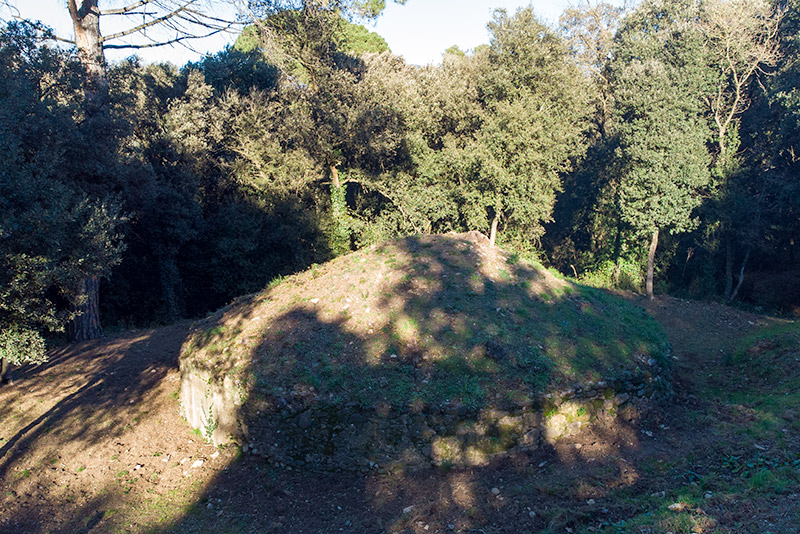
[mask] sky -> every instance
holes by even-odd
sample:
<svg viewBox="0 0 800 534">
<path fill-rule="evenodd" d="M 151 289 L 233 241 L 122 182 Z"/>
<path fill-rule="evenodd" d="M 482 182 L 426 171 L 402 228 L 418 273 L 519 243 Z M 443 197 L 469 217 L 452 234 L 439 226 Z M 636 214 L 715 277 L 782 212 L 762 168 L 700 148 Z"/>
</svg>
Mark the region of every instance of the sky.
<svg viewBox="0 0 800 534">
<path fill-rule="evenodd" d="M 469 50 L 489 41 L 486 25 L 490 20 L 494 9 L 503 8 L 512 13 L 519 8 L 531 4 L 539 17 L 547 23 L 555 24 L 562 11 L 575 1 L 563 0 L 447 0 L 409 0 L 402 6 L 388 0 L 386 10 L 376 23 L 365 24 L 368 28 L 384 37 L 393 53 L 404 57 L 406 62 L 417 65 L 436 64 L 440 62 L 445 49 L 455 45 L 464 50 Z M 200 59 L 202 53 L 216 53 L 235 40 L 235 35 L 225 35 L 221 34 L 202 41 L 193 41 L 194 52 L 178 45 L 138 50 L 109 50 L 106 55 L 109 60 L 122 59 L 135 53 L 146 62 L 168 61 L 180 65 Z M 71 25 L 66 8 L 66 0 L 11 0 L 23 18 L 38 19 L 54 29 L 59 36 L 72 37 Z M 134 0 L 101 0 L 100 8 L 115 7 L 129 4 Z M 102 17 L 101 22 L 101 33 L 107 35 L 119 30 L 104 20 L 112 17 Z M 7 10 L 0 14 L 3 18 L 8 18 Z M 622 3 L 611 0 L 615 4 Z"/>
</svg>

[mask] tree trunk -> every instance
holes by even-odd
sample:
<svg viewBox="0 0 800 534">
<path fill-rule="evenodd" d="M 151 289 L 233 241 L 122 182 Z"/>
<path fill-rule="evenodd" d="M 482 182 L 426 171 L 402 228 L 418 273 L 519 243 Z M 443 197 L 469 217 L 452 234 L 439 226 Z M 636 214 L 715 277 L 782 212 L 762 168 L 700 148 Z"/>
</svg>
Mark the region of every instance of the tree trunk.
<svg viewBox="0 0 800 534">
<path fill-rule="evenodd" d="M 617 223 L 617 231 L 615 239 L 614 250 L 614 264 L 613 277 L 614 285 L 619 286 L 620 270 L 621 242 L 622 226 L 622 221 L 620 216 Z"/>
<path fill-rule="evenodd" d="M 76 310 L 77 314 L 70 324 L 69 333 L 70 340 L 78 342 L 97 338 L 102 335 L 102 331 L 99 318 L 99 280 L 95 275 L 84 279 L 79 283 L 78 294 L 84 301 Z"/>
<path fill-rule="evenodd" d="M 646 289 L 647 295 L 650 300 L 654 299 L 653 283 L 654 271 L 654 260 L 658 242 L 659 230 L 657 227 L 653 233 L 650 246 L 649 248 L 647 273 L 646 282 Z"/>
<path fill-rule="evenodd" d="M 499 214 L 496 213 L 492 221 L 490 231 L 490 245 L 495 247 L 498 226 L 499 220 Z"/>
<path fill-rule="evenodd" d="M 748 247 L 740 269 L 739 276 L 737 284 L 730 297 L 730 302 L 735 300 L 742 285 L 744 277 L 745 268 L 750 256 L 751 251 L 751 247 Z"/>
<path fill-rule="evenodd" d="M 177 263 L 175 254 L 168 252 L 158 257 L 160 279 L 162 287 L 164 319 L 171 323 L 185 316 L 186 309 L 183 294 L 183 287 L 181 275 Z"/>
<path fill-rule="evenodd" d="M 76 46 L 79 52 L 79 57 L 81 62 L 87 70 L 88 78 L 84 91 L 90 112 L 99 110 L 104 103 L 108 88 L 101 34 L 99 25 L 100 21 L 100 11 L 98 5 L 98 0 L 82 0 L 80 7 L 76 6 L 76 0 L 68 0 L 68 8 L 73 24 Z"/>
<path fill-rule="evenodd" d="M 0 384 L 5 383 L 6 379 L 6 375 L 10 366 L 10 364 L 8 360 L 4 358 L 0 358 Z"/>
<path fill-rule="evenodd" d="M 733 253 L 730 238 L 726 238 L 725 249 L 725 280 L 724 295 L 726 299 L 730 299 L 733 287 L 733 277 L 732 273 L 733 269 Z"/>
<path fill-rule="evenodd" d="M 681 274 L 681 282 L 682 284 L 685 278 L 685 272 L 688 266 L 688 263 L 693 256 L 694 252 L 694 247 L 688 247 L 687 252 L 687 254 Z"/>
<path fill-rule="evenodd" d="M 347 215 L 346 192 L 345 187 L 341 182 L 337 168 L 333 165 L 330 166 L 331 178 L 331 216 L 333 228 L 331 243 L 331 250 L 336 255 L 344 254 L 351 250 L 350 235 L 350 229 L 347 223 Z"/>
<path fill-rule="evenodd" d="M 337 167 L 334 165 L 330 165 L 330 169 L 332 182 L 333 186 L 338 189 L 341 188 L 341 183 L 339 173 Z"/>
<path fill-rule="evenodd" d="M 87 116 L 92 117 L 102 112 L 108 95 L 108 87 L 100 26 L 100 11 L 98 5 L 98 0 L 67 0 L 67 5 L 73 25 L 76 45 L 80 61 L 86 69 L 88 75 L 84 87 Z M 73 319 L 69 329 L 70 338 L 74 341 L 80 341 L 97 338 L 102 334 L 99 316 L 99 279 L 93 276 L 86 278 L 79 283 L 79 296 L 85 297 L 85 303 L 76 310 L 78 315 Z M 76 2 L 80 1 L 80 7 Z"/>
</svg>

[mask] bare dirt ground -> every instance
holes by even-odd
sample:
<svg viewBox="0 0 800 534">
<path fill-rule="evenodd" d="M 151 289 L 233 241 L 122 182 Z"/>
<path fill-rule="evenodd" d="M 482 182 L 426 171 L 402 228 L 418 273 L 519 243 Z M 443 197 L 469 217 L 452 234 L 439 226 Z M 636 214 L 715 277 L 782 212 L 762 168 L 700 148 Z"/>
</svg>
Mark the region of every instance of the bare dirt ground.
<svg viewBox="0 0 800 534">
<path fill-rule="evenodd" d="M 776 422 L 777 436 L 767 432 L 748 433 L 753 407 L 721 402 L 707 392 L 725 388 L 734 370 L 722 362 L 746 334 L 780 321 L 714 304 L 662 297 L 651 303 L 629 295 L 661 322 L 673 343 L 675 400 L 634 425 L 624 422 L 608 432 L 502 458 L 486 468 L 455 470 L 436 469 L 393 475 L 354 475 L 328 476 L 276 469 L 251 456 L 241 457 L 237 448 L 214 449 L 188 428 L 179 415 L 177 357 L 190 325 L 184 323 L 156 330 L 144 330 L 52 350 L 49 364 L 13 370 L 14 384 L 0 387 L 0 533 L 65 532 L 147 532 L 404 533 L 637 532 L 797 533 L 800 529 L 800 487 L 788 477 L 781 492 L 767 491 L 755 484 L 744 493 L 726 479 L 722 464 L 766 450 L 800 458 L 800 429 L 790 421 Z"/>
<path fill-rule="evenodd" d="M 0 389 L 0 532 L 103 532 L 112 529 L 135 532 L 172 522 L 199 498 L 217 470 L 230 462 L 232 451 L 217 451 L 205 444 L 181 421 L 177 399 L 178 382 L 177 355 L 189 325 L 185 323 L 156 330 L 140 331 L 52 350 L 47 364 L 19 369 L 11 374 L 15 382 Z M 197 460 L 203 460 L 203 466 L 191 467 Z"/>
</svg>

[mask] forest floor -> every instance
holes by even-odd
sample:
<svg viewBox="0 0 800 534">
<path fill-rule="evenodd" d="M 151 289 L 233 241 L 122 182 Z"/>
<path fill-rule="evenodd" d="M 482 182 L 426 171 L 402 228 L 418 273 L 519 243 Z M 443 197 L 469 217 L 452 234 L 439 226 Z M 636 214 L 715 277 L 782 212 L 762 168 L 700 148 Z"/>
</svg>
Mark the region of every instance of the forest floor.
<svg viewBox="0 0 800 534">
<path fill-rule="evenodd" d="M 303 472 L 279 470 L 232 447 L 215 449 L 189 428 L 179 415 L 177 358 L 190 323 L 128 333 L 51 350 L 49 363 L 13 370 L 14 384 L 0 387 L 0 533 L 79 532 L 472 533 L 490 534 L 531 532 L 560 533 L 795 533 L 800 531 L 800 324 L 713 304 L 662 297 L 650 302 L 629 294 L 628 298 L 645 307 L 663 326 L 674 348 L 674 398 L 632 428 L 590 442 L 579 439 L 501 458 L 486 468 L 434 470 L 402 474 L 325 476 Z"/>
</svg>

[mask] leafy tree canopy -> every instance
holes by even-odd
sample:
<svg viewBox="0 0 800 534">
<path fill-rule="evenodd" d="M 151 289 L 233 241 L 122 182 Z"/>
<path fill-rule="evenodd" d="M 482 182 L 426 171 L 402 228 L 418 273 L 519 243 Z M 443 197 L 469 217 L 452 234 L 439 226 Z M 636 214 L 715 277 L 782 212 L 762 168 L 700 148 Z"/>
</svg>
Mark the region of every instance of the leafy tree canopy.
<svg viewBox="0 0 800 534">
<path fill-rule="evenodd" d="M 84 73 L 73 55 L 40 45 L 41 28 L 27 23 L 12 22 L 0 31 L 0 147 L 4 155 L 0 163 L 0 273 L 0 359 L 17 363 L 41 360 L 44 356 L 40 330 L 60 331 L 72 316 L 63 304 L 79 301 L 76 285 L 85 276 L 103 276 L 118 262 L 121 249 L 117 228 L 121 221 L 117 203 L 108 199 L 93 197 L 75 183 L 69 173 L 72 151 L 84 148 L 80 123 L 82 98 L 79 88 Z"/>
</svg>

